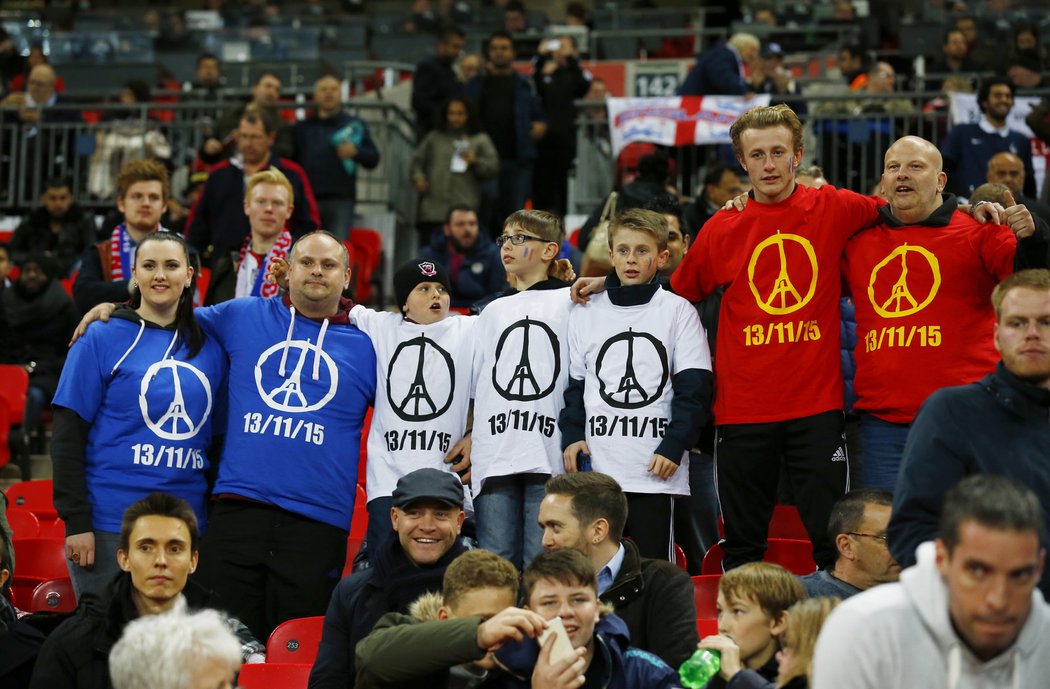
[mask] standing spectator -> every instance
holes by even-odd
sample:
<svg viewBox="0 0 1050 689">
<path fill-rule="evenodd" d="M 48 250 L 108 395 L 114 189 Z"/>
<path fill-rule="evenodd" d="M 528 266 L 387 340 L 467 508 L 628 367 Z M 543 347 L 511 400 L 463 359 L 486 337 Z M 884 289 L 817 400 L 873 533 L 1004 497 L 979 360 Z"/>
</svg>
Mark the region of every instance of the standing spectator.
<svg viewBox="0 0 1050 689">
<path fill-rule="evenodd" d="M 187 220 L 187 241 L 203 256 L 219 257 L 227 252 L 239 249 L 250 232 L 250 223 L 243 210 L 244 187 L 246 178 L 259 171 L 273 168 L 280 170 L 291 183 L 296 204 L 288 224 L 294 238 L 316 230 L 319 222 L 317 207 L 310 184 L 303 169 L 295 163 L 278 155 L 271 148 L 276 137 L 270 119 L 260 113 L 248 112 L 241 121 L 237 135 L 240 152 L 238 156 L 213 168 L 196 203 L 193 207 Z"/>
<path fill-rule="evenodd" d="M 999 284 L 991 296 L 997 319 L 993 341 L 1002 358 L 994 372 L 969 385 L 941 389 L 930 396 L 916 417 L 904 451 L 889 531 L 891 553 L 904 568 L 916 563 L 918 545 L 934 536 L 946 493 L 962 479 L 973 474 L 999 474 L 1028 484 L 1036 493 L 1045 510 L 1050 504 L 1050 491 L 1043 472 L 1050 435 L 1050 315 L 1050 270 L 1024 270 L 1011 275 Z M 1045 595 L 1050 594 L 1050 578 L 1044 574 L 1038 585 Z"/>
<path fill-rule="evenodd" d="M 435 235 L 429 246 L 423 247 L 419 253 L 420 257 L 439 263 L 448 269 L 451 291 L 451 307 L 459 309 L 467 309 L 480 301 L 504 291 L 507 287 L 506 272 L 503 265 L 498 247 L 488 234 L 479 233 L 479 223 L 476 211 L 471 207 L 455 205 L 450 209 L 441 235 Z"/>
<path fill-rule="evenodd" d="M 294 139 L 290 123 L 284 119 L 278 107 L 282 83 L 278 76 L 272 72 L 264 71 L 258 77 L 251 90 L 252 98 L 248 103 L 231 109 L 224 113 L 217 122 L 212 136 L 205 140 L 200 151 L 201 160 L 211 166 L 221 161 L 228 153 L 236 138 L 240 122 L 246 114 L 253 112 L 260 114 L 270 122 L 269 129 L 276 134 L 272 145 L 277 155 L 290 159 L 294 152 Z"/>
<path fill-rule="evenodd" d="M 25 91 L 29 74 L 35 66 L 42 64 L 50 64 L 48 58 L 44 52 L 42 46 L 35 44 L 30 47 L 29 55 L 25 58 L 25 70 L 11 81 L 10 91 Z M 60 94 L 65 91 L 65 86 L 64 81 L 61 76 L 56 74 L 55 83 L 55 91 Z"/>
<path fill-rule="evenodd" d="M 1026 136 L 1009 128 L 1007 118 L 1014 105 L 1015 86 L 1008 78 L 997 77 L 981 81 L 977 101 L 982 113 L 982 119 L 977 124 L 956 124 L 939 147 L 944 159 L 944 169 L 948 176 L 950 189 L 960 196 L 969 197 L 975 188 L 985 181 L 988 162 L 996 153 L 1007 151 L 1017 155 L 1024 163 L 1025 172 L 1024 193 L 1030 197 L 1036 196 L 1035 180 L 1030 141 Z"/>
<path fill-rule="evenodd" d="M 53 257 L 56 261 L 60 276 L 65 277 L 70 275 L 78 268 L 83 251 L 96 241 L 96 230 L 93 218 L 79 206 L 73 196 L 68 178 L 52 178 L 46 182 L 44 191 L 40 198 L 41 205 L 27 216 L 16 228 L 9 247 L 16 262 L 34 252 Z"/>
<path fill-rule="evenodd" d="M 731 36 L 728 41 L 715 45 L 697 56 L 697 60 L 679 89 L 679 95 L 688 96 L 719 95 L 743 95 L 751 89 L 745 78 L 745 68 L 754 64 L 759 56 L 760 41 L 753 34 L 737 33 Z"/>
<path fill-rule="evenodd" d="M 167 169 L 157 161 L 137 160 L 126 164 L 117 179 L 117 206 L 124 220 L 113 228 L 108 238 L 87 248 L 82 254 L 80 268 L 73 286 L 73 297 L 80 311 L 84 312 L 102 301 L 125 301 L 133 291 L 131 278 L 135 249 L 144 237 L 162 228 L 160 221 L 170 194 L 170 183 Z"/>
<path fill-rule="evenodd" d="M 294 209 L 294 196 L 290 182 L 279 170 L 272 168 L 255 173 L 247 180 L 243 206 L 250 224 L 250 234 L 238 251 L 231 251 L 214 257 L 212 275 L 204 301 L 205 305 L 214 305 L 234 298 L 251 296 L 271 297 L 279 295 L 278 285 L 267 282 L 265 277 L 275 261 L 286 261 L 292 242 L 291 234 L 286 225 Z"/>
<path fill-rule="evenodd" d="M 198 100 L 215 100 L 223 83 L 220 61 L 216 55 L 205 51 L 199 55 L 196 62 L 194 79 L 188 85 L 191 94 Z"/>
<path fill-rule="evenodd" d="M 466 94 L 478 104 L 483 129 L 493 141 L 499 155 L 500 165 L 497 189 L 491 199 L 491 210 L 484 222 L 490 232 L 494 232 L 510 214 L 523 208 L 530 193 L 534 163 L 538 154 L 536 143 L 546 135 L 547 126 L 540 102 L 526 78 L 514 70 L 515 51 L 512 39 L 508 34 L 498 32 L 491 35 L 487 42 L 488 71 L 465 84 Z"/>
<path fill-rule="evenodd" d="M 447 218 L 451 208 L 461 206 L 478 209 L 482 200 L 482 184 L 498 175 L 500 165 L 499 156 L 493 143 L 487 134 L 479 130 L 479 124 L 471 102 L 455 95 L 443 105 L 438 126 L 425 136 L 412 157 L 411 172 L 414 183 L 421 196 L 417 216 L 420 246 L 427 246 L 434 237 L 435 232 Z"/>
<path fill-rule="evenodd" d="M 350 229 L 354 226 L 358 168 L 373 169 L 379 164 L 380 155 L 370 135 L 367 125 L 360 119 L 344 111 L 341 92 L 342 82 L 334 75 L 321 76 L 315 84 L 314 93 L 316 112 L 294 125 L 295 158 L 305 171 L 316 198 L 321 226 L 342 240 L 348 238 Z"/>
<path fill-rule="evenodd" d="M 537 143 L 538 153 L 536 167 L 543 172 L 533 178 L 533 207 L 562 216 L 566 214 L 568 175 L 576 156 L 576 109 L 574 101 L 584 97 L 590 89 L 591 75 L 580 68 L 575 39 L 568 35 L 542 42 L 533 68 L 533 80 L 548 121 L 547 135 Z"/>
<path fill-rule="evenodd" d="M 52 402 L 56 408 L 52 452 L 54 471 L 54 502 L 66 528 L 66 552 L 75 589 L 79 595 L 101 595 L 117 569 L 118 535 L 123 511 L 132 503 L 159 488 L 189 502 L 204 523 L 212 433 L 212 413 L 227 373 L 226 357 L 214 338 L 205 338 L 194 315 L 195 273 L 190 265 L 188 247 L 180 236 L 167 232 L 154 232 L 143 238 L 137 248 L 132 271 L 132 297 L 128 305 L 121 307 L 108 327 L 90 329 L 71 350 Z"/>
<path fill-rule="evenodd" d="M 11 287 L 0 292 L 0 362 L 22 366 L 30 376 L 22 427 L 25 434 L 37 428 L 42 410 L 49 405 L 54 395 L 66 356 L 69 341 L 79 318 L 75 306 L 58 279 L 58 264 L 54 258 L 38 253 L 30 253 L 19 260 L 20 271 L 18 279 Z"/>
<path fill-rule="evenodd" d="M 461 93 L 462 85 L 453 67 L 463 50 L 465 42 L 465 33 L 459 27 L 448 27 L 439 34 L 434 55 L 418 63 L 413 78 L 411 105 L 416 117 L 417 135 L 421 139 L 430 131 L 438 126 L 440 122 L 438 108 L 450 98 Z"/>
<path fill-rule="evenodd" d="M 968 75 L 979 71 L 979 66 L 968 56 L 968 48 L 964 33 L 956 28 L 950 28 L 945 34 L 940 57 L 933 60 L 927 70 L 929 74 L 936 75 L 935 79 L 926 79 L 926 90 L 939 91 L 943 89 L 944 81 L 948 75 Z M 970 76 L 965 77 L 970 81 Z"/>
</svg>

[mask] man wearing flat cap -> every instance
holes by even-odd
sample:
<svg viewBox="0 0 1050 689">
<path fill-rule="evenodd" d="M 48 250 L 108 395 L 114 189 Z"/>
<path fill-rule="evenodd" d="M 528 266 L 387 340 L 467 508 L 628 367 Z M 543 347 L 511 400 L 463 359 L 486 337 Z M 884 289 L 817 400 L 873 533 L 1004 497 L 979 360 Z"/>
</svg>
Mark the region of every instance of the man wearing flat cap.
<svg viewBox="0 0 1050 689">
<path fill-rule="evenodd" d="M 409 605 L 426 592 L 441 592 L 445 569 L 459 555 L 468 549 L 459 536 L 464 521 L 462 484 L 456 474 L 426 467 L 407 474 L 399 479 L 392 495 L 391 522 L 398 539 L 390 539 L 374 553 L 372 567 L 342 579 L 334 590 L 325 618 L 318 656 L 310 674 L 309 689 L 346 689 L 353 686 L 355 674 L 354 655 L 357 642 L 368 635 L 380 617 L 389 612 L 407 613 Z"/>
</svg>

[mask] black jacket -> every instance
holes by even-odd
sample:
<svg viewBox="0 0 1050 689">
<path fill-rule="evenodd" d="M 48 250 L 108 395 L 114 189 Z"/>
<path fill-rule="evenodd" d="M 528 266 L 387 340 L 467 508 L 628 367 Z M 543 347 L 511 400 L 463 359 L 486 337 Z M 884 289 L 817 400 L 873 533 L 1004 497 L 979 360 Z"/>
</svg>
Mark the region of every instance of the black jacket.
<svg viewBox="0 0 1050 689">
<path fill-rule="evenodd" d="M 59 264 L 62 276 L 68 276 L 85 249 L 96 242 L 96 230 L 93 218 L 77 205 L 73 204 L 61 222 L 59 233 L 54 233 L 51 228 L 51 218 L 46 208 L 42 207 L 31 212 L 18 226 L 15 230 L 9 246 L 13 260 L 17 263 L 34 253 L 47 253 L 54 256 Z"/>
<path fill-rule="evenodd" d="M 131 574 L 123 572 L 112 581 L 103 597 L 85 596 L 74 615 L 59 626 L 47 639 L 40 651 L 30 686 L 31 689 L 110 689 L 111 685 L 108 663 L 109 652 L 122 635 L 125 625 L 140 616 L 132 598 Z M 198 609 L 215 606 L 212 593 L 189 580 L 183 592 L 189 609 Z M 231 618 L 228 623 L 241 642 L 243 657 L 262 652 L 263 646 L 250 635 L 242 623 Z"/>
<path fill-rule="evenodd" d="M 699 640 L 698 635 L 692 583 L 688 573 L 668 561 L 640 557 L 636 546 L 631 541 L 623 541 L 625 556 L 620 570 L 611 587 L 601 595 L 601 601 L 613 604 L 616 614 L 625 622 L 630 633 L 631 646 L 651 652 L 675 668 L 691 656 Z"/>
<path fill-rule="evenodd" d="M 1031 385 L 1017 378 L 1000 362 L 995 372 L 972 384 L 941 389 L 929 397 L 914 420 L 903 454 L 888 533 L 890 551 L 902 567 L 914 566 L 916 546 L 936 536 L 940 512 L 946 492 L 966 476 L 981 473 L 1000 474 L 1019 481 L 1036 493 L 1044 507 L 1050 506 L 1050 390 Z M 1046 570 L 1040 583 L 1044 595 L 1050 595 L 1050 570 Z"/>
<path fill-rule="evenodd" d="M 68 350 L 68 343 L 79 320 L 79 313 L 57 278 L 53 278 L 42 292 L 31 297 L 25 295 L 18 284 L 0 293 L 0 363 L 24 365 L 32 361 L 36 365 L 30 376 L 30 384 L 45 391 L 49 401 L 55 392 Z"/>
</svg>

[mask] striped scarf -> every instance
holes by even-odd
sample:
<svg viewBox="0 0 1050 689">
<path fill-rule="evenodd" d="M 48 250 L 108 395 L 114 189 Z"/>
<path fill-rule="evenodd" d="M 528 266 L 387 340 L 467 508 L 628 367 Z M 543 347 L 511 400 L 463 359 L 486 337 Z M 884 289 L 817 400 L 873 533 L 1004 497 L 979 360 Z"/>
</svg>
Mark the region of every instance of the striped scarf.
<svg viewBox="0 0 1050 689">
<path fill-rule="evenodd" d="M 252 240 L 250 235 L 241 248 L 238 262 L 235 297 L 252 296 L 270 297 L 278 295 L 279 287 L 266 281 L 265 276 L 275 259 L 286 259 L 289 250 L 292 243 L 292 238 L 288 229 L 283 229 L 277 240 L 260 264 L 257 258 L 250 250 Z"/>
<path fill-rule="evenodd" d="M 111 235 L 110 244 L 110 279 L 116 281 L 130 279 L 134 258 L 135 245 L 127 231 L 125 223 L 121 223 L 115 227 Z"/>
</svg>

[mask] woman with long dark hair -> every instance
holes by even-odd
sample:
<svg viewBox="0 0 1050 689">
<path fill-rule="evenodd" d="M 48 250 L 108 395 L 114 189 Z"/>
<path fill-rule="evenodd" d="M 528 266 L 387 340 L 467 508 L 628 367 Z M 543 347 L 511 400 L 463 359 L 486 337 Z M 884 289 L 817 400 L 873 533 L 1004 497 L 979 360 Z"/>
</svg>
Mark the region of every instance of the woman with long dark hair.
<svg viewBox="0 0 1050 689">
<path fill-rule="evenodd" d="M 480 125 L 471 103 L 462 97 L 454 96 L 445 101 L 438 111 L 437 128 L 426 135 L 414 153 L 411 163 L 411 175 L 420 197 L 417 219 L 417 226 L 420 233 L 420 247 L 430 243 L 431 233 L 445 223 L 450 209 L 455 206 L 464 206 L 477 210 L 481 201 L 482 183 L 495 177 L 499 170 L 498 154 L 490 137 L 480 130 Z"/>
<path fill-rule="evenodd" d="M 220 402 L 227 369 L 226 355 L 217 343 L 205 337 L 192 312 L 196 281 L 185 240 L 176 234 L 160 230 L 145 237 L 135 250 L 132 299 L 113 313 L 109 326 L 92 328 L 71 348 L 54 398 L 55 416 L 52 450 L 55 506 L 66 525 L 66 556 L 78 598 L 87 593 L 101 595 L 118 570 L 116 557 L 122 513 L 129 504 L 157 490 L 188 500 L 204 525 L 213 414 Z"/>
</svg>

